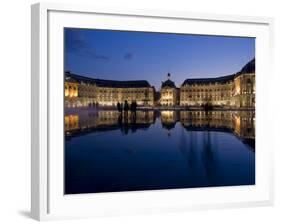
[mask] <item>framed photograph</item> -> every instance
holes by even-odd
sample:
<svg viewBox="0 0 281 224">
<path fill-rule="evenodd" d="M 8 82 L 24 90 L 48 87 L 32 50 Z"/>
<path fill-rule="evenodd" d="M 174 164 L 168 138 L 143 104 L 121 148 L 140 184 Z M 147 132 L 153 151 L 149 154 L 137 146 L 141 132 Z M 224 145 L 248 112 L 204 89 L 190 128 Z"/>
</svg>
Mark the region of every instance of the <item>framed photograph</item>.
<svg viewBox="0 0 281 224">
<path fill-rule="evenodd" d="M 177 12 L 111 9 L 98 9 L 94 7 L 40 3 L 32 6 L 32 191 L 31 207 L 32 217 L 38 220 L 160 212 L 183 211 L 197 209 L 270 205 L 273 201 L 273 154 L 269 129 L 270 117 L 269 92 L 273 73 L 271 64 L 273 42 L 272 38 L 273 20 L 268 18 Z"/>
</svg>

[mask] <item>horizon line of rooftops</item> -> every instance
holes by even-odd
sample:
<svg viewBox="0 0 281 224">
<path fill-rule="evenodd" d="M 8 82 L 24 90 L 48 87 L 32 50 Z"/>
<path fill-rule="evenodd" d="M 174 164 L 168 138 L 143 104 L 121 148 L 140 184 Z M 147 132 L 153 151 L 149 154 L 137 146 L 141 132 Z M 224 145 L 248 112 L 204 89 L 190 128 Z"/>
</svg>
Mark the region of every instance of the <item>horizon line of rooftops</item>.
<svg viewBox="0 0 281 224">
<path fill-rule="evenodd" d="M 97 86 L 108 87 L 124 88 L 137 87 L 148 87 L 155 88 L 154 86 L 150 85 L 150 83 L 146 80 L 125 80 L 127 81 L 119 80 L 109 80 L 89 77 L 71 73 L 70 71 L 65 71 L 65 75 L 69 77 L 67 81 L 71 81 L 75 82 L 82 81 L 96 84 Z M 255 58 L 251 59 L 246 65 L 242 67 L 242 69 L 238 72 L 230 75 L 222 76 L 207 78 L 191 78 L 185 79 L 183 83 L 179 86 L 183 86 L 189 84 L 202 84 L 219 82 L 220 83 L 225 83 L 232 80 L 242 74 L 253 73 L 255 73 Z M 168 73 L 168 79 L 164 82 L 162 82 L 162 86 L 160 87 L 168 86 L 172 87 L 177 88 L 174 83 L 174 82 L 170 80 L 170 73 Z"/>
</svg>

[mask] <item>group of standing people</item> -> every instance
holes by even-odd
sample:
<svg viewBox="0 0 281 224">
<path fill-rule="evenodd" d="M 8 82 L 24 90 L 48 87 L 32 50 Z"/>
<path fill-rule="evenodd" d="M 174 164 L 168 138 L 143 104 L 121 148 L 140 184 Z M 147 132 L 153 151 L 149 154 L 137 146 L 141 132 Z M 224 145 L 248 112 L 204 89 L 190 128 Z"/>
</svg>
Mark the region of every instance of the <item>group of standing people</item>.
<svg viewBox="0 0 281 224">
<path fill-rule="evenodd" d="M 88 107 L 91 108 L 98 108 L 99 106 L 99 104 L 94 102 L 92 103 L 90 103 L 92 102 L 88 103 Z"/>
<path fill-rule="evenodd" d="M 125 111 L 123 112 L 128 112 L 130 110 L 132 112 L 136 112 L 137 109 L 137 105 L 136 101 L 134 101 L 129 105 L 128 101 L 126 100 L 125 99 L 124 103 L 122 103 L 118 102 L 117 105 L 117 110 L 120 112 Z"/>
<path fill-rule="evenodd" d="M 126 99 L 123 103 L 118 102 L 117 105 L 117 110 L 122 113 L 123 111 L 126 112 L 130 111 L 132 112 L 136 112 L 137 108 L 137 104 L 136 101 L 133 101 L 130 105 Z M 99 104 L 97 103 L 93 103 L 95 102 L 91 103 L 91 102 L 89 103 L 88 104 L 88 108 L 92 108 L 96 109 L 99 108 Z"/>
</svg>

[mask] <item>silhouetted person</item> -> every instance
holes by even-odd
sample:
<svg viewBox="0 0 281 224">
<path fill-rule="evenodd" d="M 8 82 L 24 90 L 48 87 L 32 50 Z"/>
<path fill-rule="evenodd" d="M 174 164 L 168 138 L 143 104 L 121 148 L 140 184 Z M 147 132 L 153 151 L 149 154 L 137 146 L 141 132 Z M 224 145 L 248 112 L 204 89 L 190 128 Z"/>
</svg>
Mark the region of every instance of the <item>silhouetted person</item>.
<svg viewBox="0 0 281 224">
<path fill-rule="evenodd" d="M 125 100 L 124 107 L 124 112 L 128 112 L 129 108 L 129 104 L 128 104 L 127 100 Z"/>
<path fill-rule="evenodd" d="M 131 112 L 136 112 L 137 106 L 136 100 L 135 102 L 134 100 L 131 104 L 130 108 Z"/>
<path fill-rule="evenodd" d="M 120 102 L 117 103 L 117 108 L 118 112 L 122 112 L 122 110 Z"/>
<path fill-rule="evenodd" d="M 122 102 L 120 105 L 120 112 L 122 113 L 124 106 Z"/>
<path fill-rule="evenodd" d="M 123 134 L 126 134 L 124 135 L 128 134 L 129 128 L 128 112 L 129 106 L 127 102 L 128 101 L 125 101 L 124 108 L 124 113 L 122 126 L 123 130 Z"/>
<path fill-rule="evenodd" d="M 213 110 L 213 108 L 212 104 L 208 103 L 204 104 L 204 110 L 206 115 L 208 115 L 211 110 Z"/>
<path fill-rule="evenodd" d="M 130 119 L 131 117 L 131 124 L 136 124 L 136 112 L 132 112 L 131 115 Z"/>
<path fill-rule="evenodd" d="M 118 124 L 121 129 L 122 127 L 123 121 L 123 117 L 121 112 L 118 117 Z"/>
</svg>

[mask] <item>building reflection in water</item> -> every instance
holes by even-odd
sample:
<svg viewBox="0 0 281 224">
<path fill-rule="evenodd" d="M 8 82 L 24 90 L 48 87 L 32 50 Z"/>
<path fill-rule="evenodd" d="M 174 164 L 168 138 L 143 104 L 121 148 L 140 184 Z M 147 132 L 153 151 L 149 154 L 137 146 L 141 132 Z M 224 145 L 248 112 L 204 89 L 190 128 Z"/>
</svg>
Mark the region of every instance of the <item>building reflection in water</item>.
<svg viewBox="0 0 281 224">
<path fill-rule="evenodd" d="M 180 111 L 180 120 L 183 126 L 188 130 L 193 130 L 197 129 L 219 131 L 233 131 L 237 135 L 242 138 L 253 139 L 255 138 L 255 111 L 211 111 L 207 112 L 203 111 Z"/>
<path fill-rule="evenodd" d="M 187 166 L 186 173 L 187 171 L 194 185 L 199 186 L 219 186 L 221 182 L 220 176 L 222 164 L 221 163 L 221 159 L 222 155 L 219 151 L 221 142 L 219 143 L 220 132 L 228 132 L 237 136 L 244 144 L 248 145 L 251 150 L 254 150 L 255 146 L 255 113 L 252 111 L 214 111 L 210 112 L 200 111 L 180 111 L 178 120 L 179 118 L 180 123 L 184 129 L 181 129 L 179 144 L 179 150 L 186 162 Z M 184 134 L 186 130 L 190 133 L 188 135 Z M 229 146 L 224 146 L 226 150 Z M 174 119 L 176 121 L 177 114 Z"/>
<path fill-rule="evenodd" d="M 248 185 L 255 185 L 255 113 L 251 111 L 168 111 L 138 110 L 134 113 L 129 112 L 121 114 L 117 111 L 103 110 L 75 110 L 66 112 L 65 119 L 65 132 L 66 136 L 65 149 L 65 194 L 84 193 L 109 192 L 140 190 L 167 189 L 198 187 Z"/>
<path fill-rule="evenodd" d="M 154 123 L 156 118 L 153 111 L 141 111 L 120 113 L 117 111 L 103 110 L 105 111 L 95 111 L 81 110 L 75 114 L 71 113 L 72 114 L 65 115 L 65 131 L 68 136 L 72 136 L 89 132 L 94 131 L 103 131 L 119 129 L 125 134 L 128 134 L 130 130 L 133 133 L 137 131 L 137 129 L 144 129 L 149 128 L 150 125 Z"/>
<path fill-rule="evenodd" d="M 255 111 L 179 111 L 173 110 L 167 111 L 139 110 L 135 112 L 119 113 L 118 111 L 102 110 L 96 111 L 80 110 L 77 112 L 65 114 L 65 128 L 66 136 L 69 138 L 82 134 L 95 131 L 103 131 L 119 129 L 123 134 L 133 133 L 140 129 L 146 129 L 153 125 L 158 116 L 163 128 L 167 129 L 168 136 L 170 136 L 178 121 L 186 131 L 214 131 L 232 132 L 254 148 L 255 132 Z M 208 143 L 210 140 L 207 132 L 206 132 L 204 138 L 204 145 L 207 141 L 205 149 L 208 151 L 212 144 Z"/>
<path fill-rule="evenodd" d="M 162 111 L 160 112 L 161 122 L 163 128 L 167 129 L 167 134 L 170 138 L 172 132 L 170 131 L 173 129 L 174 129 L 176 124 L 179 120 L 179 111 L 176 111 L 171 110 L 167 111 Z"/>
<path fill-rule="evenodd" d="M 192 131 L 191 130 L 189 138 L 185 134 L 183 128 L 181 131 L 179 149 L 186 161 L 187 167 L 187 171 L 191 177 L 195 185 L 202 186 L 216 186 L 217 183 L 215 182 L 217 169 L 216 170 L 217 164 L 215 160 L 216 153 L 215 152 L 216 140 L 215 138 L 212 139 L 209 131 L 200 132 Z M 197 148 L 203 149 L 199 154 Z M 200 139 L 200 141 L 197 140 Z"/>
</svg>

